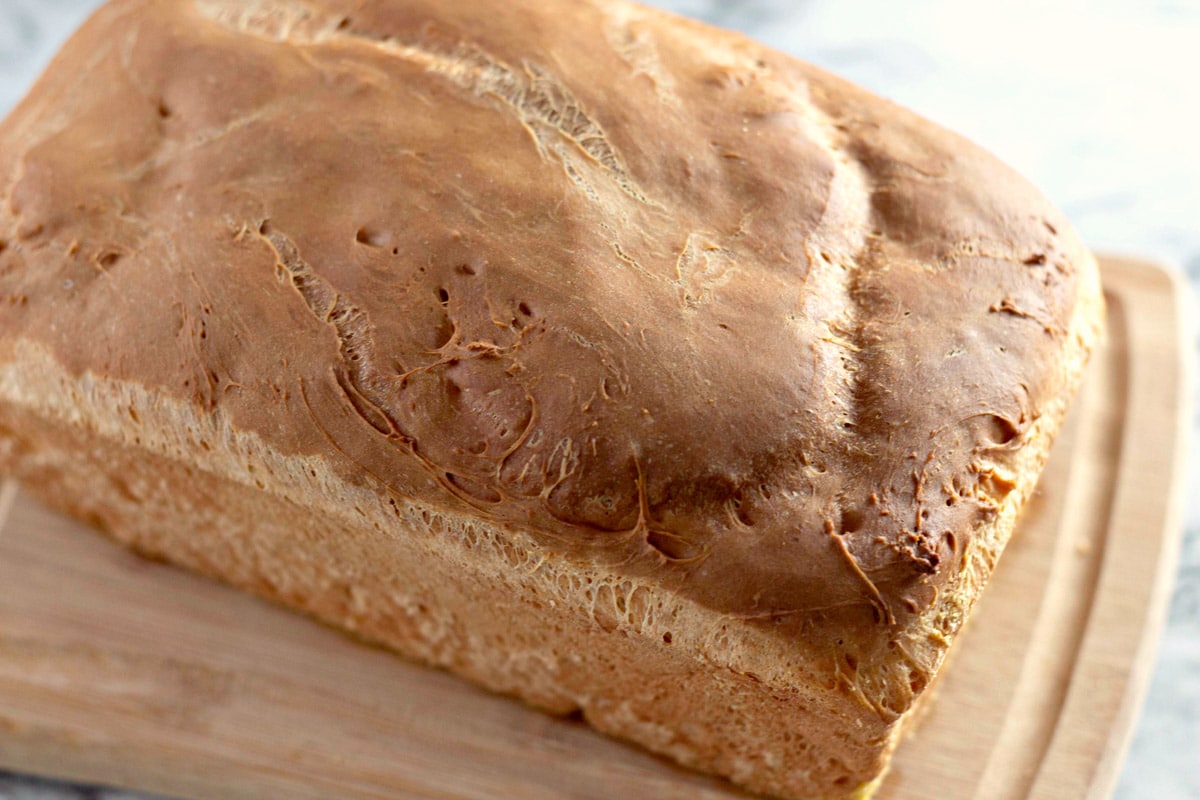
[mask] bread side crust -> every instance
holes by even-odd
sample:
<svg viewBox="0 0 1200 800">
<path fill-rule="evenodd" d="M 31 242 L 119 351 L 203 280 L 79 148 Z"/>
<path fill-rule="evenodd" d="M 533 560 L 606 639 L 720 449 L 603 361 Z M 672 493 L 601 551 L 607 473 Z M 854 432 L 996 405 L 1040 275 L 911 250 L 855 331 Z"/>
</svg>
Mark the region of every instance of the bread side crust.
<svg viewBox="0 0 1200 800">
<path fill-rule="evenodd" d="M 297 609 L 418 661 L 450 670 L 493 691 L 510 694 L 551 713 L 581 712 L 595 728 L 763 793 L 795 798 L 866 796 L 859 791 L 880 775 L 895 736 L 896 722 L 827 681 L 784 641 L 755 625 L 724 616 L 655 586 L 592 564 L 565 562 L 520 530 L 505 529 L 341 481 L 323 458 L 281 457 L 252 435 L 138 387 L 88 375 L 73 379 L 37 345 L 21 344 L 0 368 L 0 466 L 49 504 L 84 519 L 138 552 L 172 562 Z"/>
</svg>

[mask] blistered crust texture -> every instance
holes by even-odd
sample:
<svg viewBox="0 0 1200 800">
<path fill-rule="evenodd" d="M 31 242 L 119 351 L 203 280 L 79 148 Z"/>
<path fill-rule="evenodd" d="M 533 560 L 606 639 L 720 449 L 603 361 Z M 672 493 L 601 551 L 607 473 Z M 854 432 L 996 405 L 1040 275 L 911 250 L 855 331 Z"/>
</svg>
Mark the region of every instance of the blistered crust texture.
<svg viewBox="0 0 1200 800">
<path fill-rule="evenodd" d="M 977 147 L 837 79 L 739 37 L 621 2 L 375 0 L 117 0 L 88 22 L 0 131 L 0 356 L 8 366 L 0 400 L 58 424 L 102 417 L 122 422 L 103 435 L 325 514 L 339 502 L 318 481 L 475 523 L 565 570 L 600 570 L 759 638 L 769 685 L 821 685 L 891 731 L 929 682 L 988 575 L 1036 478 L 1099 327 L 1101 305 L 1094 263 L 1063 219 L 1034 189 Z M 234 465 L 238 435 L 279 460 L 316 465 L 272 484 Z M 147 429 L 206 419 L 225 435 L 194 433 L 183 451 L 154 450 Z M 866 782 L 880 764 L 876 757 L 849 771 Z M 71 413 L 82 380 L 92 411 Z M 891 748 L 892 734 L 873 736 L 876 753 Z"/>
</svg>

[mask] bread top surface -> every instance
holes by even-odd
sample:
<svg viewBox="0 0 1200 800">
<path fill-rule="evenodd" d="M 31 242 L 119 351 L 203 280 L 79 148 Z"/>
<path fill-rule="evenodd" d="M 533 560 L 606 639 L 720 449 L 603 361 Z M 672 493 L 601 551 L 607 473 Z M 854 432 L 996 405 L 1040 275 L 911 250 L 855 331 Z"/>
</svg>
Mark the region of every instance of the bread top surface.
<svg viewBox="0 0 1200 800">
<path fill-rule="evenodd" d="M 840 80 L 732 34 L 624 3 L 520 0 L 118 0 L 105 8 L 72 40 L 0 132 L 0 173 L 7 199 L 0 214 L 0 342 L 36 341 L 74 371 L 131 381 L 206 409 L 284 453 L 325 455 L 348 481 L 384 483 L 392 492 L 530 531 L 571 559 L 608 562 L 731 616 L 801 625 L 809 636 L 871 631 L 914 619 L 957 572 L 971 536 L 1015 485 L 1014 460 L 1043 409 L 1066 391 L 1061 359 L 1080 295 L 1095 283 L 1094 264 L 1057 211 L 1010 170 L 970 143 Z"/>
</svg>

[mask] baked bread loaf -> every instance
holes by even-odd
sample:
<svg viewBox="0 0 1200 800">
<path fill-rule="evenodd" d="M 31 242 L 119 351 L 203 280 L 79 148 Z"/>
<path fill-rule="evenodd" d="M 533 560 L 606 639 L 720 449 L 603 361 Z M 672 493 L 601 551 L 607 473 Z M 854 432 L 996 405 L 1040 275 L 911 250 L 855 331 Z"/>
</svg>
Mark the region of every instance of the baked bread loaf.
<svg viewBox="0 0 1200 800">
<path fill-rule="evenodd" d="M 616 0 L 116 0 L 83 26 L 0 130 L 0 427 L 2 467 L 44 498 L 138 550 L 211 575 L 553 712 L 579 711 L 595 727 L 761 792 L 796 798 L 866 797 L 985 583 L 1033 486 L 1100 326 L 1102 305 L 1095 263 L 1057 211 L 1017 175 L 968 142 L 832 76 L 735 35 Z"/>
</svg>

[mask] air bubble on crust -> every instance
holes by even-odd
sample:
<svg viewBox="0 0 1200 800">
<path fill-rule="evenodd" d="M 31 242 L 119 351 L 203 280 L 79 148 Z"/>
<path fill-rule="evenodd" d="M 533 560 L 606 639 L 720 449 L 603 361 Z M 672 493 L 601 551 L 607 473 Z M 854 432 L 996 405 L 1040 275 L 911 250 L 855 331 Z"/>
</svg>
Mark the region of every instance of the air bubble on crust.
<svg viewBox="0 0 1200 800">
<path fill-rule="evenodd" d="M 373 248 L 386 248 L 389 242 L 389 237 L 387 233 L 368 227 L 361 227 L 356 231 L 355 238 L 357 243 Z"/>
</svg>

